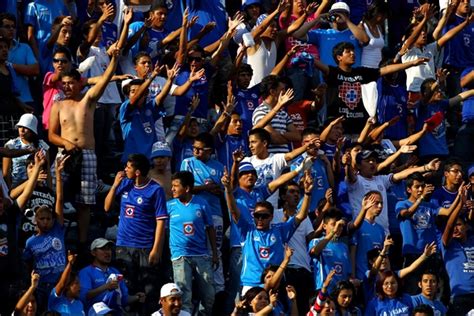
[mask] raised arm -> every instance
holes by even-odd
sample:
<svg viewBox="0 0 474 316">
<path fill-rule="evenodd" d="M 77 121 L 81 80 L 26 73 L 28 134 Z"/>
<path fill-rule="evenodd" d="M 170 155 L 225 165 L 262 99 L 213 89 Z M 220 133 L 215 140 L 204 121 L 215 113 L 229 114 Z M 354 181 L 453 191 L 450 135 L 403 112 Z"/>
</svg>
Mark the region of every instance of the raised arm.
<svg viewBox="0 0 474 316">
<path fill-rule="evenodd" d="M 391 64 L 380 68 L 380 76 L 385 76 L 385 75 L 397 72 L 413 67 L 423 64 L 429 61 L 429 58 L 418 58 L 418 59 L 406 62 L 407 63 Z"/>
<path fill-rule="evenodd" d="M 444 46 L 447 42 L 453 38 L 461 31 L 471 23 L 474 21 L 474 15 L 472 14 L 466 18 L 466 20 L 451 29 L 447 32 L 438 40 L 437 41 L 438 48 L 440 48 Z"/>
<path fill-rule="evenodd" d="M 55 161 L 56 167 L 56 200 L 55 207 L 56 219 L 61 226 L 64 224 L 64 216 L 63 212 L 64 206 L 63 181 L 62 177 L 62 173 L 64 169 L 65 162 L 69 159 L 69 156 L 63 156 L 62 158 L 58 159 Z"/>
<path fill-rule="evenodd" d="M 155 103 L 157 106 L 161 104 L 162 104 L 165 99 L 169 94 L 172 85 L 179 71 L 179 64 L 177 63 L 176 62 L 170 70 L 167 65 L 166 67 L 165 65 L 167 72 L 167 80 L 165 84 L 160 92 L 156 97 L 155 99 Z"/>
<path fill-rule="evenodd" d="M 301 207 L 298 213 L 296 214 L 295 219 L 295 223 L 298 225 L 304 220 L 308 217 L 308 212 L 311 200 L 311 196 L 313 187 L 313 178 L 311 177 L 311 173 L 309 169 L 306 169 L 304 175 L 303 181 L 304 191 L 304 195 Z"/>
<path fill-rule="evenodd" d="M 291 161 L 302 154 L 310 148 L 312 147 L 316 147 L 317 151 L 320 147 L 320 143 L 319 138 L 315 137 L 316 138 L 311 139 L 307 144 L 299 147 L 290 152 L 286 153 L 284 157 L 287 162 Z"/>
<path fill-rule="evenodd" d="M 344 115 L 337 118 L 330 122 L 326 128 L 321 132 L 320 137 L 321 142 L 326 142 L 328 137 L 335 125 L 344 122 L 345 118 L 345 116 Z"/>
<path fill-rule="evenodd" d="M 236 104 L 236 100 L 233 94 L 232 93 L 232 84 L 230 80 L 227 85 L 228 92 L 227 99 L 225 105 L 223 102 L 223 110 L 213 127 L 210 132 L 210 134 L 214 136 L 221 132 L 225 132 L 223 128 L 231 117 L 233 111 Z"/>
<path fill-rule="evenodd" d="M 260 37 L 271 23 L 277 15 L 281 13 L 287 9 L 290 5 L 288 0 L 280 0 L 280 1 L 277 8 L 264 19 L 261 24 L 257 26 L 252 30 L 251 34 L 253 38 L 255 43 L 260 43 Z"/>
<path fill-rule="evenodd" d="M 313 257 L 318 257 L 327 245 L 335 236 L 339 236 L 341 234 L 345 224 L 344 220 L 338 220 L 336 223 L 335 229 L 330 231 L 330 233 L 328 234 L 322 239 L 312 248 L 310 250 L 310 255 Z"/>
<path fill-rule="evenodd" d="M 352 159 L 351 154 L 348 152 L 343 155 L 342 159 L 342 163 L 345 167 L 345 181 L 349 183 L 349 184 L 353 184 L 357 182 L 357 176 L 355 171 L 352 165 Z"/>
<path fill-rule="evenodd" d="M 106 6 L 102 14 L 98 20 L 92 27 L 86 38 L 80 45 L 78 49 L 79 54 L 82 59 L 86 58 L 88 56 L 90 48 L 96 39 L 105 21 L 110 18 L 114 15 L 114 7 L 112 3 L 106 4 Z"/>
<path fill-rule="evenodd" d="M 349 223 L 348 226 L 348 231 L 353 232 L 359 229 L 361 226 L 365 218 L 367 211 L 372 207 L 376 205 L 376 195 L 374 194 L 364 198 L 362 202 L 361 208 L 359 213 L 354 221 Z"/>
<path fill-rule="evenodd" d="M 452 16 L 452 15 L 457 9 L 458 6 L 460 2 L 459 0 L 450 0 L 447 7 L 444 11 L 444 12 L 435 29 L 432 34 L 434 39 L 437 40 L 441 37 L 442 33 L 442 31 L 446 25 L 449 19 L 450 20 Z"/>
<path fill-rule="evenodd" d="M 114 182 L 109 191 L 105 199 L 104 204 L 104 210 L 107 212 L 111 210 L 115 199 L 116 191 L 122 181 L 125 177 L 125 172 L 123 171 L 118 171 L 116 175 L 114 181 Z"/>
<path fill-rule="evenodd" d="M 200 103 L 200 99 L 198 94 L 197 94 L 193 96 L 190 106 L 186 115 L 180 127 L 176 136 L 179 141 L 183 140 L 186 135 L 187 130 L 190 122 L 192 113 L 193 113 L 199 104 Z"/>
<path fill-rule="evenodd" d="M 117 65 L 121 48 L 115 46 L 110 63 L 105 71 L 103 75 L 103 79 L 93 86 L 87 92 L 85 97 L 88 99 L 88 104 L 91 104 L 100 98 L 115 72 Z M 116 45 L 115 43 L 111 45 Z"/>
<path fill-rule="evenodd" d="M 179 43 L 179 48 L 177 53 L 176 54 L 176 60 L 180 65 L 183 64 L 186 59 L 187 53 L 187 42 L 188 24 L 189 12 L 189 8 L 186 8 L 184 12 L 183 13 L 182 24 Z"/>
<path fill-rule="evenodd" d="M 410 175 L 416 172 L 420 172 L 422 173 L 430 171 L 436 171 L 439 169 L 440 165 L 440 160 L 438 159 L 433 159 L 427 164 L 422 166 L 409 168 L 400 172 L 393 174 L 393 181 L 396 182 L 403 180 L 409 176 Z"/>
<path fill-rule="evenodd" d="M 380 252 L 378 256 L 372 265 L 369 271 L 369 275 L 368 278 L 370 279 L 376 276 L 380 269 L 383 260 L 387 257 L 389 249 L 394 243 L 389 234 L 385 238 L 383 248 Z"/>
<path fill-rule="evenodd" d="M 16 305 L 14 315 L 20 315 L 22 314 L 24 309 L 29 303 L 35 299 L 34 295 L 39 283 L 40 275 L 34 271 L 32 271 L 31 274 L 31 284 L 30 286 L 25 293 L 21 296 Z"/>
<path fill-rule="evenodd" d="M 425 4 L 420 7 L 421 14 L 422 13 L 423 14 L 423 18 L 414 28 L 411 34 L 405 41 L 402 46 L 401 50 L 401 54 L 403 54 L 413 46 L 417 39 L 420 34 L 425 27 L 429 19 L 433 16 L 434 12 L 434 6 L 429 4 Z"/>
<path fill-rule="evenodd" d="M 336 15 L 347 24 L 348 29 L 349 29 L 357 40 L 361 43 L 366 44 L 368 43 L 370 39 L 366 32 L 364 28 L 359 28 L 359 27 L 350 21 L 349 15 L 344 14 L 346 13 L 340 13 L 338 12 L 334 14 Z"/>
<path fill-rule="evenodd" d="M 37 182 L 37 180 L 41 170 L 46 163 L 47 160 L 43 151 L 39 151 L 35 154 L 34 161 L 35 161 L 32 172 L 26 183 L 24 190 L 16 200 L 18 207 L 23 210 L 32 194 Z"/>
<path fill-rule="evenodd" d="M 194 82 L 201 79 L 205 74 L 205 69 L 203 68 L 195 72 L 191 72 L 189 78 L 185 83 L 180 86 L 176 87 L 172 95 L 175 96 L 181 96 L 187 93 L 187 92 L 192 86 L 193 82 Z"/>
<path fill-rule="evenodd" d="M 470 184 L 466 186 L 465 185 L 461 185 L 459 190 L 458 191 L 458 195 L 455 200 L 456 203 L 454 207 L 455 207 L 453 211 L 449 216 L 445 229 L 442 236 L 442 241 L 444 246 L 450 245 L 449 244 L 452 239 L 455 224 L 460 212 L 462 208 L 462 204 L 461 201 L 462 197 L 466 195 L 471 186 Z"/>
<path fill-rule="evenodd" d="M 228 209 L 235 224 L 239 221 L 241 213 L 236 203 L 235 198 L 233 195 L 233 192 L 230 178 L 226 167 L 224 167 L 223 178 L 222 176 L 221 181 L 225 189 L 225 197 Z"/>
<path fill-rule="evenodd" d="M 294 45 L 289 52 L 287 52 L 277 65 L 273 68 L 270 74 L 271 75 L 279 75 L 285 68 L 285 67 L 290 59 L 297 51 L 303 47 L 303 45 Z"/>
<path fill-rule="evenodd" d="M 288 245 L 285 245 L 284 259 L 283 259 L 278 268 L 272 276 L 270 280 L 265 284 L 264 283 L 264 288 L 267 292 L 271 289 L 277 289 L 278 285 L 279 285 L 281 280 L 294 252 L 293 248 L 292 250 Z"/>
<path fill-rule="evenodd" d="M 252 127 L 252 129 L 261 128 L 265 128 L 272 120 L 284 105 L 291 101 L 294 97 L 294 90 L 290 88 L 285 91 L 281 91 L 278 100 L 277 104 L 261 119 Z"/>
<path fill-rule="evenodd" d="M 410 207 L 406 209 L 402 209 L 400 212 L 400 216 L 406 218 L 410 218 L 417 210 L 419 206 L 424 200 L 428 200 L 428 196 L 434 191 L 434 186 L 430 184 L 426 184 L 423 190 L 422 196 L 415 201 Z"/>
<path fill-rule="evenodd" d="M 76 254 L 72 254 L 70 250 L 68 252 L 67 260 L 67 264 L 64 270 L 61 275 L 59 280 L 55 287 L 55 293 L 58 297 L 62 295 L 65 290 L 70 275 L 72 271 L 72 267 L 75 261 L 76 261 L 77 256 Z"/>
<path fill-rule="evenodd" d="M 435 242 L 426 245 L 423 253 L 411 264 L 407 267 L 399 271 L 399 275 L 402 280 L 406 275 L 407 275 L 411 273 L 421 266 L 421 264 L 433 254 L 436 253 L 437 249 Z"/>
<path fill-rule="evenodd" d="M 52 50 L 54 47 L 61 31 L 64 26 L 71 26 L 73 25 L 73 21 L 71 16 L 65 16 L 62 20 L 60 24 L 53 28 L 52 31 L 51 35 L 48 40 L 46 46 L 47 44 L 48 49 Z"/>
<path fill-rule="evenodd" d="M 277 189 L 289 181 L 293 180 L 300 172 L 310 169 L 312 165 L 312 159 L 307 157 L 307 158 L 302 161 L 302 163 L 293 170 L 283 174 L 279 177 L 268 184 L 268 188 L 271 193 L 275 192 Z"/>
<path fill-rule="evenodd" d="M 130 8 L 125 9 L 123 17 L 123 27 L 118 40 L 117 47 L 120 49 L 123 49 L 126 46 L 129 28 L 130 24 L 132 23 L 133 13 L 133 9 L 129 7 Z M 124 51 L 122 50 L 122 54 Z"/>
<path fill-rule="evenodd" d="M 394 162 L 396 161 L 401 154 L 412 153 L 418 147 L 415 145 L 405 145 L 400 147 L 397 151 L 384 160 L 384 161 L 377 165 L 377 171 L 379 172 L 384 169 L 388 167 Z"/>
</svg>

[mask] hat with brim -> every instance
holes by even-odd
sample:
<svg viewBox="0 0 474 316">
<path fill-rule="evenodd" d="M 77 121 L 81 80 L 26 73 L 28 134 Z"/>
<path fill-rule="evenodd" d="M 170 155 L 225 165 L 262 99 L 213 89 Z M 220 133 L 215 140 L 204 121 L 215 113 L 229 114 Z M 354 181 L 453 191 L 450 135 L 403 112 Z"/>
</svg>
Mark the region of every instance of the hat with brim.
<svg viewBox="0 0 474 316">
<path fill-rule="evenodd" d="M 364 150 L 360 152 L 359 152 L 356 157 L 356 161 L 358 164 L 362 162 L 362 160 L 367 159 L 372 157 L 377 158 L 378 158 L 378 156 L 376 152 L 371 150 Z"/>
<path fill-rule="evenodd" d="M 37 135 L 38 134 L 37 131 L 38 120 L 37 119 L 34 115 L 30 113 L 26 113 L 21 116 L 19 121 L 18 122 L 15 126 L 15 128 L 22 127 L 27 128 Z"/>
<path fill-rule="evenodd" d="M 112 245 L 115 244 L 111 241 L 107 239 L 103 238 L 96 238 L 91 244 L 90 250 L 93 251 L 93 250 L 102 248 L 108 245 Z"/>
</svg>

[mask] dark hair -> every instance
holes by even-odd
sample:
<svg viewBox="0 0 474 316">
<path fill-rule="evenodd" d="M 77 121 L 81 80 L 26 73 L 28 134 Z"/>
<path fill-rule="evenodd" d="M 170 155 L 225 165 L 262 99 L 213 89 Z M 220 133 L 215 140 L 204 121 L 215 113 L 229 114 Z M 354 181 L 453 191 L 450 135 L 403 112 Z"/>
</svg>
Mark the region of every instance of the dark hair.
<svg viewBox="0 0 474 316">
<path fill-rule="evenodd" d="M 8 42 L 7 38 L 0 36 L 0 42 L 3 43 L 8 47 L 9 43 L 9 40 Z"/>
<path fill-rule="evenodd" d="M 420 92 L 423 99 L 427 99 L 431 98 L 432 94 L 431 89 L 432 85 L 436 82 L 436 79 L 432 78 L 426 78 L 422 83 L 420 87 Z"/>
<path fill-rule="evenodd" d="M 337 308 L 338 306 L 338 299 L 337 299 L 339 295 L 342 290 L 351 290 L 354 296 L 355 296 L 356 292 L 355 286 L 349 281 L 345 280 L 342 280 L 337 283 L 336 287 L 331 294 L 332 299 L 335 303 Z M 353 305 L 355 298 L 353 297 L 351 302 L 350 305 L 351 306 Z"/>
<path fill-rule="evenodd" d="M 123 89 L 123 93 L 127 96 L 129 95 L 131 86 L 137 85 L 141 85 L 146 81 L 142 79 L 132 79 L 128 84 L 127 83 Z"/>
<path fill-rule="evenodd" d="M 182 186 L 184 187 L 188 187 L 192 190 L 194 187 L 194 177 L 192 173 L 188 171 L 179 171 L 172 175 L 171 180 L 179 180 Z"/>
<path fill-rule="evenodd" d="M 319 132 L 316 128 L 312 127 L 306 127 L 302 132 L 302 138 L 304 139 L 306 136 L 314 134 L 318 135 L 320 134 Z"/>
<path fill-rule="evenodd" d="M 340 42 L 333 48 L 332 52 L 333 58 L 337 65 L 339 63 L 337 59 L 337 57 L 342 55 L 345 49 L 346 50 L 355 50 L 355 48 L 353 44 L 349 42 Z"/>
<path fill-rule="evenodd" d="M 188 57 L 191 51 L 192 52 L 197 52 L 201 53 L 202 57 L 205 57 L 205 52 L 203 48 L 199 45 L 197 44 L 192 45 L 187 51 L 188 51 Z"/>
<path fill-rule="evenodd" d="M 249 312 L 253 312 L 253 311 L 250 304 L 253 299 L 259 294 L 262 292 L 266 292 L 264 288 L 260 287 L 256 286 L 258 287 L 253 287 L 248 290 L 242 298 L 242 301 L 245 301 L 244 310 L 244 312 L 251 313 Z"/>
<path fill-rule="evenodd" d="M 57 26 L 61 24 L 63 19 L 67 17 L 64 15 L 59 15 L 61 16 L 57 16 L 53 21 L 52 26 L 53 27 Z"/>
<path fill-rule="evenodd" d="M 251 73 L 249 74 L 253 75 L 253 70 L 251 66 L 251 65 L 244 63 L 242 63 L 237 72 L 238 75 L 242 73 Z"/>
<path fill-rule="evenodd" d="M 146 176 L 148 173 L 150 169 L 150 163 L 148 158 L 144 155 L 139 153 L 134 153 L 136 154 L 130 154 L 128 157 L 127 161 L 135 168 L 140 171 L 140 172 L 142 176 Z"/>
<path fill-rule="evenodd" d="M 370 20 L 377 16 L 378 14 L 382 14 L 386 16 L 386 17 L 389 15 L 390 11 L 388 4 L 385 1 L 381 0 L 374 0 L 370 6 L 368 7 L 366 12 L 363 17 L 363 20 L 366 21 Z"/>
<path fill-rule="evenodd" d="M 214 149 L 214 142 L 213 137 L 210 133 L 206 132 L 202 132 L 195 137 L 194 142 L 199 141 L 197 142 L 201 142 L 207 147 Z"/>
<path fill-rule="evenodd" d="M 376 285 L 376 291 L 378 298 L 382 300 L 386 298 L 386 296 L 383 290 L 383 284 L 387 278 L 392 277 L 394 277 L 397 282 L 398 287 L 397 288 L 396 297 L 397 297 L 401 296 L 402 292 L 402 287 L 401 280 L 397 274 L 392 271 L 385 271 L 381 272 L 381 277 L 377 280 Z"/>
<path fill-rule="evenodd" d="M 52 56 L 54 57 L 57 54 L 64 54 L 69 61 L 73 60 L 72 59 L 72 56 L 70 50 L 66 47 L 62 46 L 58 46 L 54 51 Z"/>
<path fill-rule="evenodd" d="M 298 183 L 292 180 L 291 180 L 287 182 L 279 189 L 279 194 L 280 196 L 284 196 L 287 192 L 289 186 L 295 186 L 299 188 L 299 187 Z"/>
<path fill-rule="evenodd" d="M 267 143 L 267 148 L 271 141 L 271 136 L 269 132 L 263 128 L 256 128 L 251 130 L 250 129 L 249 136 L 253 135 L 257 137 L 260 140 Z"/>
<path fill-rule="evenodd" d="M 77 81 L 81 82 L 81 75 L 77 69 L 72 68 L 68 70 L 67 70 L 62 73 L 61 73 L 60 77 L 61 79 L 65 77 L 70 77 Z"/>
<path fill-rule="evenodd" d="M 406 179 L 406 189 L 408 189 L 412 187 L 415 181 L 416 181 L 420 182 L 425 183 L 425 179 L 421 173 L 420 172 L 416 172 L 412 174 Z"/>
<path fill-rule="evenodd" d="M 435 277 L 438 283 L 439 281 L 439 277 L 438 272 L 437 274 L 434 270 L 430 269 L 427 269 L 423 271 L 420 275 L 420 283 L 423 277 L 423 275 L 431 275 L 435 276 Z"/>
<path fill-rule="evenodd" d="M 382 196 L 381 192 L 376 190 L 372 190 L 364 194 L 364 198 L 367 198 L 371 196 L 377 194 L 375 195 Z"/>
<path fill-rule="evenodd" d="M 157 3 L 151 7 L 150 12 L 153 12 L 164 8 L 168 13 L 168 8 L 165 2 L 159 2 Z"/>
<path fill-rule="evenodd" d="M 426 304 L 420 304 L 413 309 L 411 315 L 415 315 L 418 313 L 423 313 L 427 315 L 425 316 L 434 316 L 434 311 L 432 307 Z"/>
<path fill-rule="evenodd" d="M 99 21 L 95 19 L 92 19 L 88 20 L 83 24 L 81 29 L 82 35 L 85 38 L 87 38 L 89 33 L 92 26 L 92 24 L 94 24 L 98 22 Z"/>
<path fill-rule="evenodd" d="M 455 158 L 451 158 L 447 160 L 446 161 L 444 165 L 444 169 L 442 169 L 446 172 L 450 170 L 454 165 L 458 165 L 462 167 L 462 163 L 457 159 Z"/>
<path fill-rule="evenodd" d="M 261 274 L 260 281 L 261 284 L 264 284 L 265 276 L 271 271 L 276 272 L 278 270 L 279 266 L 280 265 L 270 265 L 266 267 Z"/>
<path fill-rule="evenodd" d="M 133 64 L 136 65 L 138 63 L 139 59 L 143 57 L 147 57 L 151 59 L 151 58 L 150 54 L 144 51 L 141 51 L 137 53 L 133 58 Z"/>
<path fill-rule="evenodd" d="M 337 221 L 341 219 L 342 219 L 343 215 L 341 211 L 338 208 L 334 207 L 330 207 L 328 211 L 324 213 L 323 218 L 323 223 L 327 223 L 329 220 L 334 219 Z"/>
<path fill-rule="evenodd" d="M 277 89 L 281 81 L 280 77 L 276 75 L 270 75 L 263 78 L 260 84 L 260 93 L 262 98 L 264 99 L 270 95 L 270 90 L 275 89 Z"/>
<path fill-rule="evenodd" d="M 10 13 L 5 12 L 0 14 L 0 25 L 3 26 L 3 20 L 8 20 L 14 22 L 15 26 L 17 25 L 17 21 L 16 16 Z"/>
<path fill-rule="evenodd" d="M 255 204 L 255 208 L 254 209 L 258 208 L 256 207 L 261 207 L 266 208 L 272 215 L 274 212 L 274 208 L 272 204 L 270 202 L 266 201 L 260 201 Z"/>
</svg>

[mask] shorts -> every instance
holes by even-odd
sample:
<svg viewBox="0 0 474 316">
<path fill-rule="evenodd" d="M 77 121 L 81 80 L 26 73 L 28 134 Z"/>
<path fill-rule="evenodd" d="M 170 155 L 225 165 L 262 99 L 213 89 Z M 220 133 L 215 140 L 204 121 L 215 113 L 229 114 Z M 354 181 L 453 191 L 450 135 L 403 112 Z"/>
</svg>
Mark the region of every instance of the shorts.
<svg viewBox="0 0 474 316">
<path fill-rule="evenodd" d="M 75 198 L 75 202 L 82 204 L 91 205 L 95 205 L 96 203 L 97 177 L 97 159 L 94 150 L 88 149 L 82 149 L 83 158 L 82 163 L 81 172 L 81 176 L 80 191 Z M 53 163 L 51 170 L 53 181 L 54 188 L 55 186 L 55 164 Z M 60 149 L 55 159 L 57 159 L 63 156 L 62 149 Z M 63 180 L 66 182 L 68 179 L 68 175 L 63 173 Z"/>
</svg>

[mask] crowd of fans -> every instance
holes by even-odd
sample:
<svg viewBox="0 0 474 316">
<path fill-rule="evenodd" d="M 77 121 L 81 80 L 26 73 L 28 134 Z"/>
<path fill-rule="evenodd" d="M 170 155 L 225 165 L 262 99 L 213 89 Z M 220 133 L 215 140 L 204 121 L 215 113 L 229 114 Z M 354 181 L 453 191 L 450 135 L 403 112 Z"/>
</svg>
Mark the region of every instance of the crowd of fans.
<svg viewBox="0 0 474 316">
<path fill-rule="evenodd" d="M 314 1 L 306 0 L 154 0 L 3 0 L 0 4 L 0 139 L 2 162 L 0 198 L 0 315 L 351 315 L 473 315 L 474 306 L 474 100 L 474 0 L 413 1 L 381 0 Z"/>
</svg>

